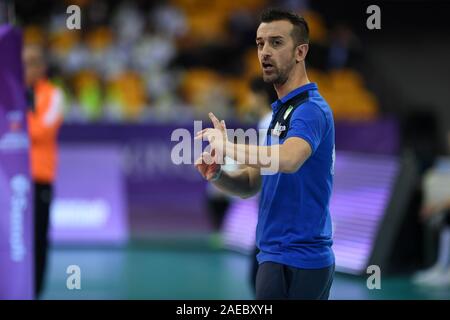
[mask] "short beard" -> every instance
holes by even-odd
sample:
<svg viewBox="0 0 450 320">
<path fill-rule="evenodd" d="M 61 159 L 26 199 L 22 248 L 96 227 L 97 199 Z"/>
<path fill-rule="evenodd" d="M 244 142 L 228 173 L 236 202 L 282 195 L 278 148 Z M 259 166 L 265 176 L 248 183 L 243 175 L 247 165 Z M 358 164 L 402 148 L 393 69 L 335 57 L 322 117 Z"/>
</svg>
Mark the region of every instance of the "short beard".
<svg viewBox="0 0 450 320">
<path fill-rule="evenodd" d="M 264 82 L 269 83 L 275 85 L 282 85 L 288 81 L 290 71 L 292 70 L 295 65 L 295 62 L 282 70 L 279 70 L 277 67 L 275 71 L 276 75 L 276 76 L 273 80 L 271 79 L 267 79 L 263 77 Z"/>
<path fill-rule="evenodd" d="M 289 71 L 287 70 L 283 71 L 285 72 L 280 72 L 277 78 L 273 81 L 271 82 L 275 85 L 282 85 L 287 82 L 287 81 L 289 77 Z"/>
</svg>

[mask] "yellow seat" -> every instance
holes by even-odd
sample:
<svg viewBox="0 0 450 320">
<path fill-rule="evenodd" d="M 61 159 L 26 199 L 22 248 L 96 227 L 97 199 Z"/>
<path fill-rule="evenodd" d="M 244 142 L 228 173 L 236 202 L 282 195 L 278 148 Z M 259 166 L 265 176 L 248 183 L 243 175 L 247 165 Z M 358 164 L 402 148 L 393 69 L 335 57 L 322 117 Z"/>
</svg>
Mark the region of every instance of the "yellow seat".
<svg viewBox="0 0 450 320">
<path fill-rule="evenodd" d="M 87 117 L 88 119 L 93 120 L 100 118 L 102 114 L 103 96 L 102 97 L 101 82 L 99 76 L 95 71 L 91 70 L 82 70 L 74 75 L 73 80 L 74 93 L 80 107 L 80 108 Z"/>
<path fill-rule="evenodd" d="M 133 71 L 127 70 L 112 79 L 108 84 L 108 99 L 114 110 L 113 112 L 117 114 L 125 120 L 138 120 L 144 110 L 148 99 L 143 80 L 139 74 Z"/>
<path fill-rule="evenodd" d="M 105 26 L 101 26 L 103 27 L 99 27 L 88 33 L 86 39 L 86 43 L 89 48 L 90 49 L 94 51 L 101 51 L 110 45 L 112 41 L 113 37 L 112 32 L 109 27 Z"/>
<path fill-rule="evenodd" d="M 332 87 L 330 78 L 328 74 L 328 73 L 322 71 L 318 69 L 310 68 L 309 68 L 307 72 L 309 80 L 316 83 L 318 87 L 320 92 L 326 91 L 330 92 L 331 88 Z"/>
<path fill-rule="evenodd" d="M 337 90 L 350 90 L 356 88 L 363 88 L 364 84 L 362 76 L 356 71 L 351 69 L 341 69 L 337 70 L 330 71 L 330 78 L 332 86 Z"/>
<path fill-rule="evenodd" d="M 195 38 L 201 42 L 216 41 L 220 39 L 225 37 L 226 29 L 225 30 L 226 22 L 226 17 L 224 13 L 218 12 L 213 12 L 206 14 L 202 12 L 199 12 L 188 16 L 188 20 L 189 32 L 191 37 Z"/>
<path fill-rule="evenodd" d="M 225 84 L 228 90 L 234 99 L 235 103 L 239 116 L 244 116 L 248 110 L 250 99 L 250 84 L 247 79 L 239 78 L 230 78 L 225 80 Z"/>
<path fill-rule="evenodd" d="M 80 39 L 80 34 L 78 30 L 64 30 L 50 35 L 50 49 L 55 52 L 61 55 L 66 55 L 79 43 Z"/>
<path fill-rule="evenodd" d="M 332 109 L 336 120 L 348 120 L 359 121 L 373 119 L 377 117 L 378 111 L 378 103 L 376 97 L 365 88 L 362 76 L 356 71 L 351 69 L 335 70 L 328 73 L 324 73 L 313 69 L 309 69 L 308 74 L 311 80 L 323 84 L 318 86 L 321 93 Z"/>
</svg>

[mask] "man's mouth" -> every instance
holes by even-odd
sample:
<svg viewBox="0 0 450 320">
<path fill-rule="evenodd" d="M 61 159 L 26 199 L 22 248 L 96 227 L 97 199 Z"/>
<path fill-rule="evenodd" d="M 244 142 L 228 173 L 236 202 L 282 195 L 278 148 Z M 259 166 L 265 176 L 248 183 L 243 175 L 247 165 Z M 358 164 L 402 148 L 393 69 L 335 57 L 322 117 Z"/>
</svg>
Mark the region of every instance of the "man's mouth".
<svg viewBox="0 0 450 320">
<path fill-rule="evenodd" d="M 269 72 L 274 70 L 274 66 L 270 63 L 263 62 L 262 65 L 263 71 Z"/>
</svg>

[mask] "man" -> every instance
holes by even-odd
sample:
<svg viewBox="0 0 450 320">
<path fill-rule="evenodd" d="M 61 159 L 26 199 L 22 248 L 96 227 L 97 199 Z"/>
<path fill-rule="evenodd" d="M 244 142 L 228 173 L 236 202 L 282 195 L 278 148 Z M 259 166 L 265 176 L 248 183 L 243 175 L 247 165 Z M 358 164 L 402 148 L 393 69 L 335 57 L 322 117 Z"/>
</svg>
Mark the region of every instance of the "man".
<svg viewBox="0 0 450 320">
<path fill-rule="evenodd" d="M 279 99 L 272 104 L 273 114 L 266 146 L 235 144 L 228 141 L 225 123 L 209 113 L 215 128 L 205 129 L 198 133 L 196 139 L 205 138 L 210 142 L 211 152 L 204 152 L 195 165 L 204 177 L 226 192 L 246 198 L 253 195 L 261 189 L 259 212 L 256 236 L 257 246 L 260 251 L 257 258 L 259 263 L 256 282 L 256 299 L 327 299 L 334 276 L 334 255 L 332 249 L 332 231 L 329 204 L 332 188 L 334 169 L 334 125 L 332 113 L 328 105 L 318 92 L 317 86 L 308 80 L 304 62 L 308 51 L 308 26 L 304 19 L 292 13 L 270 9 L 262 15 L 256 39 L 259 60 L 262 67 L 264 81 L 273 84 Z M 245 160 L 246 167 L 234 172 L 223 172 L 220 164 L 225 155 L 237 160 Z M 262 175 L 263 170 L 274 163 L 278 165 L 277 173 L 270 175 Z M 268 165 L 262 161 L 261 154 L 269 154 L 271 161 Z M 258 162 L 249 161 L 256 157 Z"/>
<path fill-rule="evenodd" d="M 35 292 L 36 298 L 41 293 L 45 271 L 48 243 L 48 231 L 50 207 L 53 193 L 53 183 L 56 171 L 57 151 L 57 134 L 62 121 L 62 110 L 63 96 L 60 90 L 45 78 L 46 68 L 42 48 L 34 45 L 26 45 L 23 52 L 23 58 L 26 84 L 29 95 L 28 127 L 30 139 L 30 151 L 31 173 L 34 184 L 34 230 Z"/>
<path fill-rule="evenodd" d="M 424 286 L 437 287 L 450 287 L 450 191 L 448 187 L 450 183 L 450 162 L 447 157 L 442 157 L 425 173 L 423 181 L 424 199 L 420 214 L 423 222 L 431 226 L 435 226 L 440 229 L 439 241 L 437 251 L 437 259 L 434 265 L 426 270 L 420 271 L 415 274 L 412 279 L 415 284 Z M 448 145 L 448 152 L 450 155 L 450 130 L 447 135 Z"/>
</svg>

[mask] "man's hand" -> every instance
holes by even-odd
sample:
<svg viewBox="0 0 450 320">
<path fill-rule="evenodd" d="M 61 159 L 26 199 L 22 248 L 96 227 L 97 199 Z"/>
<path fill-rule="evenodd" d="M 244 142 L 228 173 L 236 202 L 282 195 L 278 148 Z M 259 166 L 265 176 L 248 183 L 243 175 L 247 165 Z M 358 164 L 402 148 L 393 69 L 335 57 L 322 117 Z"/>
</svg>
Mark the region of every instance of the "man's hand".
<svg viewBox="0 0 450 320">
<path fill-rule="evenodd" d="M 211 147 L 212 152 L 211 155 L 215 158 L 215 162 L 219 164 L 224 164 L 226 144 L 228 140 L 226 129 L 226 126 L 224 120 L 220 121 L 217 119 L 213 113 L 209 113 L 209 116 L 213 124 L 214 128 L 210 128 L 204 129 L 196 134 L 195 139 L 203 139 L 203 137 L 206 137 Z"/>
<path fill-rule="evenodd" d="M 218 174 L 219 174 L 221 169 L 221 165 L 214 161 L 214 149 L 211 153 L 205 152 L 204 151 L 197 161 L 196 159 L 195 166 L 197 169 L 205 179 L 209 181 L 214 179 L 217 178 Z"/>
</svg>

